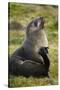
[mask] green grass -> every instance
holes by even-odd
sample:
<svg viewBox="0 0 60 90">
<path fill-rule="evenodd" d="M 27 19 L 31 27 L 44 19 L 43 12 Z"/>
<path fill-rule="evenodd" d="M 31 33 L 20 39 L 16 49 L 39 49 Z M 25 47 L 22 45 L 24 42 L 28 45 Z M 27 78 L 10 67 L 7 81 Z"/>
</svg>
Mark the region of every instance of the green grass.
<svg viewBox="0 0 60 90">
<path fill-rule="evenodd" d="M 15 76 L 11 76 L 10 82 L 10 86 L 13 87 L 24 87 L 29 86 L 27 87 L 31 86 L 35 86 L 46 85 L 50 85 L 50 82 L 48 78 L 45 78 L 41 79 L 43 78 L 38 78 L 32 77 L 32 76 L 28 78 L 20 76 L 16 77 L 17 76 L 13 77 Z M 12 83 L 13 83 L 13 84 L 12 85 Z"/>
<path fill-rule="evenodd" d="M 49 53 L 51 65 L 50 66 L 50 70 L 51 80 L 50 80 L 47 78 L 46 77 L 44 78 L 39 77 L 39 78 L 35 77 L 31 77 L 33 76 L 27 78 L 22 76 L 18 76 L 10 75 L 10 78 L 8 79 L 10 84 L 10 87 L 20 87 L 35 86 L 42 86 L 40 85 L 44 86 L 47 85 L 45 86 L 50 85 L 57 85 L 58 83 L 58 32 L 55 22 L 55 18 L 57 15 L 57 7 L 50 6 L 46 5 L 45 6 L 41 5 L 35 5 L 37 6 L 33 5 L 21 4 L 11 3 L 10 6 L 10 19 L 12 18 L 18 21 L 19 21 L 24 25 L 25 25 L 29 22 L 30 22 L 31 19 L 33 19 L 33 17 L 40 16 L 40 15 L 45 16 L 47 21 L 45 25 L 46 32 L 49 44 Z M 21 47 L 22 44 L 24 40 L 25 34 L 25 32 L 23 31 L 16 30 L 12 30 L 10 31 L 9 32 L 9 54 L 11 55 L 14 51 L 16 48 Z"/>
</svg>

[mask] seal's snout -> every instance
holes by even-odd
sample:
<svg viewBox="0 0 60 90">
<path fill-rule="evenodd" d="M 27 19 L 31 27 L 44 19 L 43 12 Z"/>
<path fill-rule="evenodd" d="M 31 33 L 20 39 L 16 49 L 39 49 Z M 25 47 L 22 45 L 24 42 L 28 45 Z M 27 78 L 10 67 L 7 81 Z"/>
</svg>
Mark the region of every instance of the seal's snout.
<svg viewBox="0 0 60 90">
<path fill-rule="evenodd" d="M 40 17 L 37 19 L 38 25 L 38 27 L 42 28 L 40 29 L 44 28 L 44 21 L 45 23 L 44 17 Z"/>
</svg>

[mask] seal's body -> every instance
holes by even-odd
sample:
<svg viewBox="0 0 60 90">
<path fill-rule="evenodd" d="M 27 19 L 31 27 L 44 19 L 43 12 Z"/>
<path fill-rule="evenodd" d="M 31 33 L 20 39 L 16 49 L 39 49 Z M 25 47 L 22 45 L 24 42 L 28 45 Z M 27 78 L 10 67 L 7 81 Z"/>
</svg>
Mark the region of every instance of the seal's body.
<svg viewBox="0 0 60 90">
<path fill-rule="evenodd" d="M 9 73 L 19 75 L 29 76 L 32 75 L 36 76 L 40 75 L 38 76 L 42 75 L 46 76 L 48 75 L 49 67 L 50 63 L 48 55 L 48 41 L 45 33 L 43 27 L 44 29 L 44 21 L 43 17 L 39 17 L 31 21 L 28 25 L 26 29 L 26 38 L 21 48 L 16 49 L 16 51 L 12 54 L 10 59 L 9 62 Z"/>
</svg>

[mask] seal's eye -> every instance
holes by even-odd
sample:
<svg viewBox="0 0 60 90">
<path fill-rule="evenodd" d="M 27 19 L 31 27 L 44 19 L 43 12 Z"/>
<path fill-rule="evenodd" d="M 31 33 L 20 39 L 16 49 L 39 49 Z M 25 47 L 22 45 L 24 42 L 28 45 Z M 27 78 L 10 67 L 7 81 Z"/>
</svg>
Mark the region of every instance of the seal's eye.
<svg viewBox="0 0 60 90">
<path fill-rule="evenodd" d="M 34 24 L 37 28 L 37 21 L 35 21 Z"/>
</svg>

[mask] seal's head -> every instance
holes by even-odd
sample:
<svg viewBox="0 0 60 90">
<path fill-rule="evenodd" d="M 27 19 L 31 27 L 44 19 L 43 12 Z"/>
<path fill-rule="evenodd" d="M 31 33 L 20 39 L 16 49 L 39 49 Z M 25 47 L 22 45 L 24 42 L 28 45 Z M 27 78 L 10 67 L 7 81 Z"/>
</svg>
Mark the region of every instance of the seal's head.
<svg viewBox="0 0 60 90">
<path fill-rule="evenodd" d="M 28 24 L 27 28 L 27 32 L 32 32 L 43 29 L 44 27 L 44 17 L 38 17 L 34 19 Z"/>
</svg>

